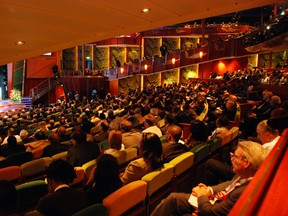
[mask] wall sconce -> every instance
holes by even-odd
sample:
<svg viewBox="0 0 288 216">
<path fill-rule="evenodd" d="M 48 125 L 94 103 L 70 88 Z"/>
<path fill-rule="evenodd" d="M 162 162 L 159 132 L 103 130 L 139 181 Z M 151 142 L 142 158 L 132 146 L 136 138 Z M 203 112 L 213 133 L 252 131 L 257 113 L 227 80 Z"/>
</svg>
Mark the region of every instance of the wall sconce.
<svg viewBox="0 0 288 216">
<path fill-rule="evenodd" d="M 174 58 L 172 58 L 172 64 L 174 65 L 176 61 L 176 59 Z"/>
<path fill-rule="evenodd" d="M 124 71 L 124 68 L 122 68 L 120 69 L 121 75 Z"/>
<path fill-rule="evenodd" d="M 147 70 L 148 69 L 148 65 L 146 63 L 144 66 L 144 70 Z"/>
<path fill-rule="evenodd" d="M 203 56 L 203 52 L 201 50 L 199 53 L 200 58 L 204 57 Z"/>
</svg>

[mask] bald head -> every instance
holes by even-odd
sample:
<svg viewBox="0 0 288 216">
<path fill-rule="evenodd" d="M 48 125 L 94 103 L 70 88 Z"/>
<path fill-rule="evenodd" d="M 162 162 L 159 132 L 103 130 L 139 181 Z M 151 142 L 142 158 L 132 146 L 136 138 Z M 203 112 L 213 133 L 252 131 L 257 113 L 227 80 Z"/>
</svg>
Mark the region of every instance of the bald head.
<svg viewBox="0 0 288 216">
<path fill-rule="evenodd" d="M 170 125 L 172 126 L 168 127 L 166 134 L 166 137 L 167 141 L 173 141 L 171 140 L 178 142 L 182 135 L 182 130 L 179 126 L 175 125 Z"/>
</svg>

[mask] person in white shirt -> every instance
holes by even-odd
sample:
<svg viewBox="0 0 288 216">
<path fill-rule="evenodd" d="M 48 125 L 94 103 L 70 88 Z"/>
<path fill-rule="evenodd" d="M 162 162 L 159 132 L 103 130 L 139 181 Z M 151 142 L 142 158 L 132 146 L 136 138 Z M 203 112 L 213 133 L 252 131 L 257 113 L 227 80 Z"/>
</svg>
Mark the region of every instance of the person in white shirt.
<svg viewBox="0 0 288 216">
<path fill-rule="evenodd" d="M 272 149 L 275 145 L 279 139 L 280 138 L 278 130 L 271 127 L 267 124 L 267 120 L 262 120 L 257 126 L 256 133 L 257 131 L 257 137 L 261 142 L 264 148 L 265 148 L 270 151 L 272 150 Z"/>
<path fill-rule="evenodd" d="M 142 133 L 153 133 L 157 135 L 159 137 L 163 136 L 162 135 L 162 132 L 160 128 L 155 125 L 155 119 L 153 115 L 151 114 L 149 114 L 145 116 L 144 125 L 146 129 L 143 130 Z"/>
</svg>

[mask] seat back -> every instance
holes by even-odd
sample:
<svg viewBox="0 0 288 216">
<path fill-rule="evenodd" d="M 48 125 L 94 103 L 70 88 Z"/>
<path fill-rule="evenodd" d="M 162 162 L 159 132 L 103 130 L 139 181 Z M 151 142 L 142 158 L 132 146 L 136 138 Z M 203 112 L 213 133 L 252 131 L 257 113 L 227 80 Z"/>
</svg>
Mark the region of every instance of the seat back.
<svg viewBox="0 0 288 216">
<path fill-rule="evenodd" d="M 188 138 L 190 134 L 190 128 L 191 124 L 187 123 L 180 123 L 180 125 L 183 131 L 182 140 L 184 140 Z"/>
<path fill-rule="evenodd" d="M 232 139 L 232 132 L 229 130 L 227 133 L 221 134 L 218 136 L 222 139 L 221 146 L 225 145 L 231 141 Z"/>
<path fill-rule="evenodd" d="M 150 197 L 154 193 L 169 183 L 171 183 L 172 177 L 173 179 L 174 169 L 174 165 L 167 163 L 166 162 L 163 167 L 149 173 L 142 177 L 143 178 L 141 179 L 147 183 L 147 195 Z"/>
<path fill-rule="evenodd" d="M 97 216 L 95 215 L 100 216 L 108 216 L 108 211 L 106 207 L 102 204 L 101 203 L 98 203 L 94 204 L 85 208 L 78 212 L 72 215 L 73 216 Z"/>
<path fill-rule="evenodd" d="M 129 210 L 130 209 L 145 201 L 147 187 L 147 183 L 143 181 L 139 180 L 138 180 L 125 185 L 121 188 L 114 192 L 108 196 L 103 200 L 103 204 L 108 210 L 108 212 L 109 216 L 118 216 L 123 214 Z"/>
<path fill-rule="evenodd" d="M 21 184 L 16 186 L 16 189 L 18 197 L 18 205 L 17 207 L 18 211 L 24 211 L 28 209 L 35 208 L 40 198 L 41 198 L 48 193 L 48 186 L 45 181 L 41 180 L 35 180 L 37 181 L 33 181 Z"/>
<path fill-rule="evenodd" d="M 90 174 L 92 171 L 96 166 L 96 159 L 94 159 L 82 165 L 82 167 L 84 171 L 85 177 L 88 178 L 89 178 Z"/>
<path fill-rule="evenodd" d="M 191 149 L 191 152 L 193 152 L 195 156 L 194 155 L 194 160 L 195 164 L 196 164 L 203 160 L 209 156 L 209 147 L 208 143 L 202 143 L 204 144 L 200 144 L 196 146 Z"/>
<path fill-rule="evenodd" d="M 100 150 L 102 151 L 106 150 L 110 148 L 108 141 L 109 140 L 105 140 L 101 142 L 98 144 Z"/>
<path fill-rule="evenodd" d="M 0 180 L 16 181 L 20 179 L 21 173 L 20 167 L 18 166 L 8 166 L 10 167 L 1 168 L 0 171 Z"/>
<path fill-rule="evenodd" d="M 33 154 L 32 159 L 36 159 L 41 157 L 43 155 L 43 151 L 46 146 L 42 146 L 40 147 L 39 147 L 35 149 L 32 150 L 32 156 Z"/>
<path fill-rule="evenodd" d="M 39 158 L 29 162 L 25 163 L 20 166 L 21 170 L 21 175 L 24 180 L 27 179 L 36 177 L 37 178 L 41 178 L 52 161 L 53 161 L 52 158 L 48 157 L 42 157 L 44 158 Z"/>
<path fill-rule="evenodd" d="M 117 161 L 120 166 L 136 158 L 137 156 L 137 149 L 135 148 L 127 148 L 111 154 L 112 155 L 116 158 Z"/>
<path fill-rule="evenodd" d="M 178 176 L 180 175 L 190 168 L 191 168 L 194 162 L 194 153 L 192 152 L 186 152 L 182 154 L 170 161 L 169 164 L 172 164 L 174 167 L 174 175 Z"/>
<path fill-rule="evenodd" d="M 19 166 L 26 162 L 31 161 L 32 157 L 32 153 L 30 152 L 21 152 L 14 154 L 7 157 L 5 161 L 5 165 L 8 166 Z"/>
<path fill-rule="evenodd" d="M 60 159 L 66 161 L 66 159 L 68 151 L 63 151 L 65 152 L 58 153 L 52 156 L 51 158 L 54 160 L 59 160 Z"/>
<path fill-rule="evenodd" d="M 81 167 L 75 167 L 74 169 L 76 174 L 76 178 L 74 179 L 72 183 L 68 184 L 71 186 L 80 185 L 80 187 L 83 185 L 85 177 L 84 169 Z"/>
<path fill-rule="evenodd" d="M 231 140 L 235 139 L 239 134 L 239 127 L 233 127 L 230 129 L 231 135 Z"/>
<path fill-rule="evenodd" d="M 221 145 L 222 141 L 223 140 L 219 137 L 217 136 L 212 139 L 208 141 L 209 146 L 209 150 L 210 154 L 217 150 Z"/>
</svg>

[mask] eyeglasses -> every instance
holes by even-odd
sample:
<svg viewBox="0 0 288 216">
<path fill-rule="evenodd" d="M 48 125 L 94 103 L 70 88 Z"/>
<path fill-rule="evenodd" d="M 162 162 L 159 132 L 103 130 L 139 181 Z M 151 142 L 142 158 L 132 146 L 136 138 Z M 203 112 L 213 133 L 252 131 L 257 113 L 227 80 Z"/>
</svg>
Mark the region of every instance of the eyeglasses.
<svg viewBox="0 0 288 216">
<path fill-rule="evenodd" d="M 242 156 L 238 156 L 231 152 L 230 151 L 230 155 L 231 159 L 234 158 L 238 160 L 243 159 L 243 157 Z"/>
</svg>

